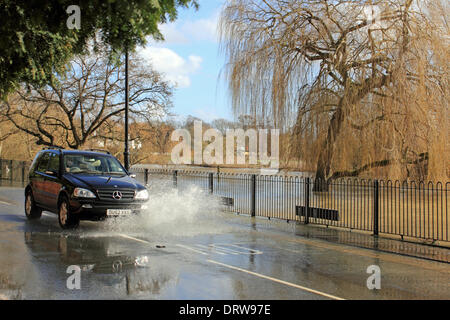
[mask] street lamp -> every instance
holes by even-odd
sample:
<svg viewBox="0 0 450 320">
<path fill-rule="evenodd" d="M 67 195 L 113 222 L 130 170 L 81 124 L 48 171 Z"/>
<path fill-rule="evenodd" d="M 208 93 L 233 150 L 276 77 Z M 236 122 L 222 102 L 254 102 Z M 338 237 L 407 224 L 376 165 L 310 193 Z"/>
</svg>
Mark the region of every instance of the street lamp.
<svg viewBox="0 0 450 320">
<path fill-rule="evenodd" d="M 128 130 L 128 123 L 129 101 L 129 89 L 128 72 L 129 74 L 128 68 L 128 64 L 129 60 L 128 55 L 128 49 L 126 46 L 125 53 L 125 140 L 124 159 L 125 170 L 129 171 L 129 156 L 128 135 L 129 137 Z"/>
</svg>

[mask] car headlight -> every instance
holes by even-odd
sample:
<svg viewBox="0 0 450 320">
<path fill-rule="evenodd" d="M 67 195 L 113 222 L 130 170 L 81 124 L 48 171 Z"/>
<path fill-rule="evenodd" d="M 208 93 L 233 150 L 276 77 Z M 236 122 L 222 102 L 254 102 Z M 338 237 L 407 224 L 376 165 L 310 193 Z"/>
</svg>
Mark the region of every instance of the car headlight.
<svg viewBox="0 0 450 320">
<path fill-rule="evenodd" d="M 79 198 L 96 198 L 95 194 L 89 190 L 88 189 L 80 188 L 75 188 L 74 193 L 73 191 L 73 196 Z"/>
<path fill-rule="evenodd" d="M 136 194 L 135 199 L 138 200 L 147 200 L 149 198 L 149 194 L 147 190 L 145 188 L 144 190 L 138 191 Z"/>
</svg>

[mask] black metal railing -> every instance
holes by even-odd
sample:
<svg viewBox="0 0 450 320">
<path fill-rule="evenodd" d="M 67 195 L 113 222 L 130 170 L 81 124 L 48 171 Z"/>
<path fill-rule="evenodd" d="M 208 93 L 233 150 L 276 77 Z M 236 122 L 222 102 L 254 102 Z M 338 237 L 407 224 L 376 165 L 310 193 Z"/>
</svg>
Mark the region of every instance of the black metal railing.
<svg viewBox="0 0 450 320">
<path fill-rule="evenodd" d="M 29 167 L 31 163 L 26 161 L 10 160 L 0 159 L 0 185 L 13 186 L 25 186 L 28 182 L 28 175 Z"/>
<path fill-rule="evenodd" d="M 177 186 L 183 188 L 194 184 L 212 194 L 221 198 L 226 211 L 255 216 L 331 226 L 370 232 L 375 235 L 384 234 L 435 241 L 449 242 L 448 195 L 450 182 L 425 183 L 354 179 L 342 179 L 326 182 L 293 175 L 262 175 L 173 170 L 169 169 L 140 169 L 134 171 L 142 177 L 141 181 L 151 182 L 155 179 L 169 179 Z M 313 190 L 325 190 L 319 192 Z"/>
<path fill-rule="evenodd" d="M 450 182 L 407 182 L 357 179 L 340 179 L 325 183 L 308 178 L 292 175 L 264 175 L 225 173 L 216 173 L 205 171 L 193 171 L 166 169 L 132 169 L 138 180 L 145 183 L 158 181 L 171 184 L 182 189 L 194 184 L 216 196 L 220 197 L 226 211 L 242 214 L 293 221 L 367 231 L 375 235 L 388 234 L 433 241 L 449 242 L 449 212 L 448 195 Z M 0 159 L 0 186 L 25 186 L 28 182 L 28 173 L 30 162 Z M 322 192 L 317 192 L 313 190 L 327 190 Z"/>
</svg>

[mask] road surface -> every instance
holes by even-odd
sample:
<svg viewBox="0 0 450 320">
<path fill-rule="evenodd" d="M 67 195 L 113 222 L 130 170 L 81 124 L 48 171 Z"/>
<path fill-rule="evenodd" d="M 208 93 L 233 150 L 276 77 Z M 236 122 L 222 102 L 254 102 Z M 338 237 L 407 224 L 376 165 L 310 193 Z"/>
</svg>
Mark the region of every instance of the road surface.
<svg viewBox="0 0 450 320">
<path fill-rule="evenodd" d="M 40 221 L 26 221 L 23 211 L 23 189 L 2 187 L 0 193 L 0 299 L 237 299 L 314 300 L 331 299 L 450 299 L 450 271 L 449 264 L 337 243 L 313 236 L 317 227 L 298 225 L 221 213 L 215 201 L 197 190 L 181 194 L 174 190 L 155 193 L 151 201 L 149 212 L 143 217 L 102 222 L 82 222 L 78 231 L 62 231 L 55 215 L 44 212 Z M 368 288 L 368 277 L 377 275 L 367 272 L 370 266 L 379 267 L 381 289 Z M 75 268 L 79 274 L 79 290 L 74 284 Z M 448 249 L 442 249 L 441 254 L 448 255 Z M 375 284 L 373 276 L 369 283 Z"/>
</svg>

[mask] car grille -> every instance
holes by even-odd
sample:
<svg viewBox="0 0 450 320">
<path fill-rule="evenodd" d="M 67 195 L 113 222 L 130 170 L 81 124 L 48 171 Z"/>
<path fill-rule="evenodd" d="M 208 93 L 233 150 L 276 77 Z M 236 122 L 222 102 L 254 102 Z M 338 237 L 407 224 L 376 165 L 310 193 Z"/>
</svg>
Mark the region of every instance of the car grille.
<svg viewBox="0 0 450 320">
<path fill-rule="evenodd" d="M 135 190 L 131 189 L 98 189 L 97 192 L 100 199 L 100 200 L 115 201 L 129 201 L 134 199 L 135 195 Z M 114 192 L 119 192 L 123 195 L 121 199 L 114 199 L 113 194 L 114 196 Z"/>
</svg>

